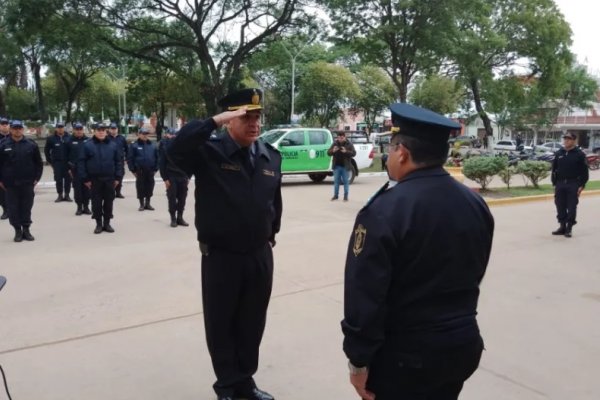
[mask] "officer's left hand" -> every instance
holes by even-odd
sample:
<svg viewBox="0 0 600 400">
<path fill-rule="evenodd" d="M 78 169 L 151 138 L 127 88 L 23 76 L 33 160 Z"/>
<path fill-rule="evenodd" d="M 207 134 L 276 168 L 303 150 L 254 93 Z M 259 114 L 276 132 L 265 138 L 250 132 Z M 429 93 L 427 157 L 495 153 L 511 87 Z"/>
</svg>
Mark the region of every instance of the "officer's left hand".
<svg viewBox="0 0 600 400">
<path fill-rule="evenodd" d="M 1 181 L 0 183 L 0 188 L 4 190 L 6 190 L 5 187 Z"/>
<path fill-rule="evenodd" d="M 363 373 L 357 374 L 350 374 L 350 381 L 353 386 L 360 397 L 365 400 L 375 400 L 375 394 L 371 392 L 366 389 L 366 384 L 368 377 L 368 370 Z"/>
<path fill-rule="evenodd" d="M 116 180 L 113 182 L 113 187 L 116 188 L 118 186 L 119 182 L 120 181 Z"/>
<path fill-rule="evenodd" d="M 36 179 L 33 183 L 34 188 L 38 183 L 38 182 Z"/>
<path fill-rule="evenodd" d="M 584 187 L 579 187 L 577 192 L 577 196 L 579 197 L 584 189 Z"/>
</svg>

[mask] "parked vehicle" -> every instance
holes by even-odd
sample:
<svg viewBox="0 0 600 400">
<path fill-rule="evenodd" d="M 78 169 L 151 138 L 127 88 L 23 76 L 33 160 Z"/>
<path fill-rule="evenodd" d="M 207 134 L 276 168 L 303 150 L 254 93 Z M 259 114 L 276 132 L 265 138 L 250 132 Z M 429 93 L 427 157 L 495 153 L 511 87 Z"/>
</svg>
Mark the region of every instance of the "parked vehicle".
<svg viewBox="0 0 600 400">
<path fill-rule="evenodd" d="M 453 137 L 449 138 L 448 142 L 450 146 L 453 146 L 456 142 L 460 142 L 463 146 L 464 145 L 477 148 L 481 147 L 482 145 L 481 141 L 475 136 L 471 135 L 464 135 L 466 136 L 461 136 Z"/>
<path fill-rule="evenodd" d="M 536 150 L 540 150 L 554 152 L 558 151 L 562 147 L 562 143 L 558 142 L 547 142 L 541 145 L 537 146 L 536 145 Z"/>
<path fill-rule="evenodd" d="M 522 145 L 517 148 L 517 144 L 515 140 L 501 140 L 497 142 L 496 142 L 493 147 L 494 150 L 503 151 L 508 151 L 527 150 L 531 150 L 534 149 L 530 146 L 526 146 Z"/>
<path fill-rule="evenodd" d="M 595 154 L 586 154 L 587 162 L 588 162 L 588 166 L 590 170 L 598 170 L 600 167 L 600 155 L 593 153 Z"/>
<path fill-rule="evenodd" d="M 313 182 L 321 182 L 328 176 L 333 176 L 332 163 L 332 157 L 326 154 L 333 141 L 333 135 L 329 130 L 314 128 L 292 128 L 288 129 L 279 129 L 267 131 L 261 135 L 260 139 L 272 145 L 279 150 L 282 156 L 282 175 L 301 174 L 307 174 Z M 373 164 L 374 152 L 373 143 L 355 143 L 356 156 L 352 160 L 352 169 L 348 177 L 351 184 L 358 175 L 360 170 L 369 167 Z"/>
</svg>

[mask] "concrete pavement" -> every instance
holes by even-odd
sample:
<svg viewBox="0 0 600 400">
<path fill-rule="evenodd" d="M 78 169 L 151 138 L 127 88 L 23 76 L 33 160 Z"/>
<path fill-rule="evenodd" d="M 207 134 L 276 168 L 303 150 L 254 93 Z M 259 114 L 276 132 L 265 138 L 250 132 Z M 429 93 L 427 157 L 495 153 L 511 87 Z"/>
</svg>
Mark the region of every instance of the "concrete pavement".
<svg viewBox="0 0 600 400">
<path fill-rule="evenodd" d="M 93 235 L 93 221 L 86 216 L 74 217 L 74 203 L 53 203 L 55 192 L 49 188 L 38 188 L 32 230 L 37 240 L 32 243 L 12 243 L 12 230 L 6 221 L 0 222 L 0 273 L 9 279 L 0 296 L 0 361 L 7 373 L 14 400 L 103 399 L 214 399 L 211 387 L 214 378 L 204 340 L 201 303 L 200 258 L 193 228 L 170 228 L 163 188 L 157 183 L 154 212 L 138 212 L 132 183 L 124 186 L 125 199 L 115 201 L 115 234 Z M 480 321 L 487 348 L 479 370 L 466 385 L 462 400 L 496 399 L 525 400 L 551 399 L 592 400 L 600 393 L 597 361 L 600 357 L 600 269 L 596 248 L 599 241 L 600 197 L 582 198 L 572 240 L 548 234 L 556 227 L 552 201 L 495 208 L 496 230 L 492 259 L 482 287 Z M 347 381 L 346 361 L 341 348 L 343 269 L 347 244 L 356 212 L 384 181 L 383 177 L 359 177 L 351 187 L 350 202 L 329 202 L 333 190 L 330 183 L 316 185 L 300 177 L 284 185 L 284 218 L 275 253 L 275 284 L 256 382 L 281 400 L 356 399 Z M 193 201 L 190 194 L 187 218 L 193 220 Z"/>
</svg>

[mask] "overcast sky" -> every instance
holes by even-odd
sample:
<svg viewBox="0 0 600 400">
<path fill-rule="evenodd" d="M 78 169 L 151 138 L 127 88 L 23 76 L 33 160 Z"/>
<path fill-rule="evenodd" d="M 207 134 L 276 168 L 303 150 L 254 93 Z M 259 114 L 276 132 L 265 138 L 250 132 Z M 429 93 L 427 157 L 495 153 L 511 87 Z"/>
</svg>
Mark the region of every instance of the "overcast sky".
<svg viewBox="0 0 600 400">
<path fill-rule="evenodd" d="M 570 23 L 573 34 L 573 41 L 572 50 L 576 55 L 579 62 L 584 63 L 587 57 L 587 64 L 590 68 L 592 73 L 600 76 L 600 20 L 598 19 L 600 8 L 600 2 L 596 0 L 555 0 L 556 3 L 568 22 Z"/>
</svg>

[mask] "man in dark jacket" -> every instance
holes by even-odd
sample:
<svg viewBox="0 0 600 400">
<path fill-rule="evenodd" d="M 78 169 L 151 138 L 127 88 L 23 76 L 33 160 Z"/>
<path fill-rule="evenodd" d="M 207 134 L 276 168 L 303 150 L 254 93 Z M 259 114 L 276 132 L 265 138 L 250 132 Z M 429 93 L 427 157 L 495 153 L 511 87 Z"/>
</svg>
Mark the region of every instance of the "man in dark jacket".
<svg viewBox="0 0 600 400">
<path fill-rule="evenodd" d="M 356 154 L 353 144 L 346 140 L 345 132 L 339 132 L 335 141 L 328 150 L 327 154 L 333 157 L 334 194 L 331 200 L 338 200 L 339 196 L 339 185 L 341 180 L 344 186 L 344 201 L 348 201 L 349 189 L 349 172 L 353 167 L 351 161 Z"/>
<path fill-rule="evenodd" d="M 267 143 L 259 141 L 262 91 L 255 89 L 246 89 L 228 95 L 217 103 L 226 111 L 204 121 L 191 121 L 181 129 L 168 151 L 169 161 L 186 173 L 195 175 L 196 223 L 202 256 L 202 290 L 205 328 L 207 342 L 217 380 L 213 387 L 220 400 L 246 399 L 251 400 L 272 400 L 273 396 L 257 388 L 253 378 L 258 367 L 259 349 L 265 326 L 267 310 L 272 287 L 273 267 L 272 247 L 280 226 L 282 208 L 281 193 L 281 155 Z M 211 135 L 218 127 L 226 124 L 229 132 Z"/>
<path fill-rule="evenodd" d="M 552 165 L 551 179 L 552 183 L 555 187 L 555 203 L 557 211 L 557 218 L 560 225 L 558 229 L 552 232 L 553 235 L 564 235 L 569 238 L 572 237 L 572 227 L 577 223 L 576 218 L 578 199 L 586 184 L 589 178 L 587 159 L 582 150 L 576 146 L 576 135 L 570 132 L 563 135 L 563 147 L 556 152 Z"/>
<path fill-rule="evenodd" d="M 149 132 L 146 128 L 141 128 L 138 134 L 138 140 L 132 143 L 129 148 L 127 161 L 129 169 L 136 178 L 136 190 L 140 205 L 139 211 L 150 210 L 154 210 L 149 201 L 153 195 L 155 183 L 154 175 L 158 169 L 158 151 L 156 146 L 148 139 Z"/>
<path fill-rule="evenodd" d="M 15 231 L 14 242 L 20 242 L 24 239 L 32 242 L 35 238 L 30 234 L 31 214 L 34 201 L 34 188 L 42 177 L 43 163 L 39 149 L 35 142 L 24 137 L 24 127 L 21 121 L 13 120 L 10 125 L 11 135 L 0 143 L 0 189 L 6 190 L 6 202 L 9 220 Z"/>
<path fill-rule="evenodd" d="M 175 130 L 171 129 L 165 132 L 165 137 L 160 141 L 159 148 L 159 169 L 162 180 L 165 184 L 168 201 L 168 209 L 171 220 L 170 227 L 185 226 L 190 226 L 183 218 L 183 214 L 185 207 L 188 190 L 189 180 L 189 176 L 183 171 L 172 164 L 168 164 L 167 157 L 167 152 L 171 145 L 173 139 L 176 135 Z"/>
<path fill-rule="evenodd" d="M 94 136 L 85 142 L 79 156 L 77 172 L 87 188 L 91 190 L 92 210 L 92 217 L 96 222 L 95 235 L 103 231 L 111 233 L 115 231 L 109 223 L 113 216 L 113 204 L 115 196 L 115 188 L 124 172 L 123 168 L 122 153 L 114 142 L 107 139 L 106 127 L 99 123 L 94 132 Z"/>
<path fill-rule="evenodd" d="M 90 196 L 90 192 L 77 172 L 77 166 L 80 152 L 82 151 L 83 145 L 87 138 L 84 133 L 82 123 L 75 123 L 73 126 L 73 134 L 70 138 L 67 145 L 68 162 L 70 175 L 72 179 L 75 202 L 77 206 L 76 213 L 77 217 L 83 214 L 91 215 L 91 212 L 89 208 Z"/>
<path fill-rule="evenodd" d="M 8 138 L 10 133 L 9 121 L 6 117 L 0 117 L 0 146 L 4 140 Z M 5 193 L 4 189 L 0 188 L 0 207 L 2 208 L 2 212 L 0 214 L 0 220 L 8 219 L 8 215 L 6 207 Z"/>
<path fill-rule="evenodd" d="M 109 125 L 108 134 L 109 132 L 109 139 L 116 141 L 117 146 L 121 151 L 123 155 L 123 163 L 127 159 L 128 151 L 128 144 L 126 138 L 122 135 L 120 135 L 118 129 L 118 125 L 114 122 Z M 122 182 L 123 178 L 121 178 L 116 188 L 116 198 L 124 199 L 124 197 L 122 194 Z"/>
<path fill-rule="evenodd" d="M 54 134 L 47 138 L 44 150 L 46 160 L 52 167 L 56 184 L 56 188 L 58 196 L 55 202 L 67 201 L 73 202 L 69 195 L 71 188 L 71 178 L 69 171 L 67 152 L 67 146 L 69 139 L 69 135 L 64 131 L 64 122 L 57 122 Z"/>
<path fill-rule="evenodd" d="M 392 182 L 385 184 L 358 213 L 350 241 L 346 259 L 343 332 L 344 336 L 344 351 L 348 358 L 352 384 L 361 397 L 368 400 L 429 399 L 456 400 L 465 381 L 477 368 L 484 347 L 476 319 L 479 287 L 486 270 L 491 250 L 494 222 L 486 204 L 480 196 L 453 179 L 443 168 L 448 152 L 448 138 L 451 130 L 460 128 L 459 124 L 431 111 L 406 104 L 394 104 L 390 106 L 395 132 L 389 147 L 388 173 Z"/>
</svg>

